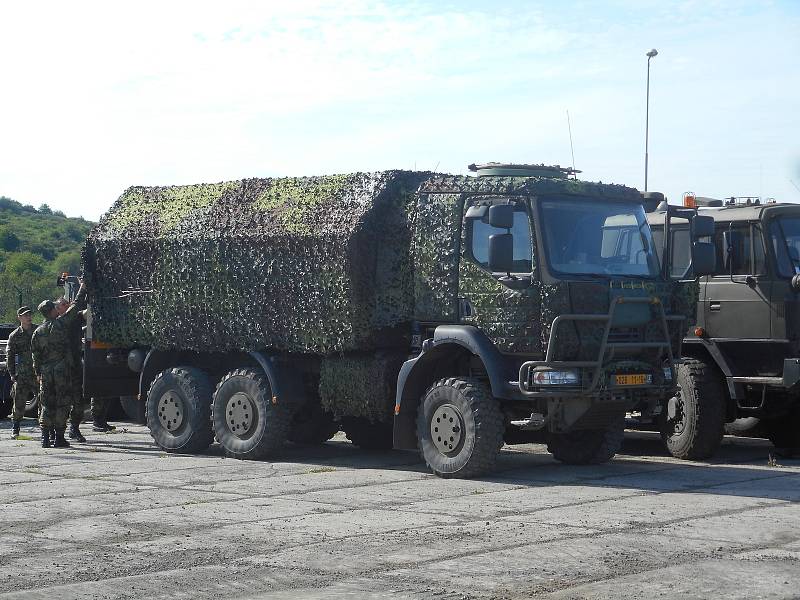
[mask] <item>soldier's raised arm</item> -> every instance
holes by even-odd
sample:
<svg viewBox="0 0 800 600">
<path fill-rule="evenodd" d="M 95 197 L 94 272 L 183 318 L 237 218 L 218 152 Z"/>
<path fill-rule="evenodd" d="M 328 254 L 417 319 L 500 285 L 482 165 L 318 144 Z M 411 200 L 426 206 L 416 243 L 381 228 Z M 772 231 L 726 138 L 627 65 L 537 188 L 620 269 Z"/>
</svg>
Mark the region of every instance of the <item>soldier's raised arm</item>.
<svg viewBox="0 0 800 600">
<path fill-rule="evenodd" d="M 59 315 L 58 319 L 70 324 L 81 318 L 81 312 L 87 307 L 87 288 L 82 280 L 77 294 L 73 302 L 63 315 Z"/>
</svg>

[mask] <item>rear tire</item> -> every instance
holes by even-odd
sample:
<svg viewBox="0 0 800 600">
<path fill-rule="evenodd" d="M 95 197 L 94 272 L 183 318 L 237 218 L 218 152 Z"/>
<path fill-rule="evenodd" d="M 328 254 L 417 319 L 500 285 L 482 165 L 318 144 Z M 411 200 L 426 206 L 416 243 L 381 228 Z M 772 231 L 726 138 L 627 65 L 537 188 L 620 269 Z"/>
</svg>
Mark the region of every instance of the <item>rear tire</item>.
<svg viewBox="0 0 800 600">
<path fill-rule="evenodd" d="M 137 396 L 120 396 L 119 401 L 123 411 L 129 420 L 140 425 L 146 423 L 146 415 L 145 404 L 139 400 Z"/>
<path fill-rule="evenodd" d="M 213 397 L 212 417 L 214 434 L 228 456 L 240 459 L 253 460 L 263 459 L 284 447 L 291 425 L 291 413 L 286 406 L 273 403 L 273 396 L 267 377 L 259 371 L 249 368 L 234 370 L 225 375 L 217 387 Z"/>
<path fill-rule="evenodd" d="M 158 446 L 167 452 L 198 453 L 206 449 L 213 441 L 210 419 L 211 397 L 211 388 L 207 375 L 199 369 L 190 367 L 178 367 L 162 371 L 151 384 L 146 403 L 146 419 L 151 435 Z"/>
<path fill-rule="evenodd" d="M 699 460 L 710 458 L 720 446 L 724 434 L 725 418 L 725 400 L 726 396 L 721 375 L 715 366 L 698 359 L 687 359 L 677 367 L 677 378 L 678 390 L 675 397 L 668 401 L 667 410 L 662 411 L 663 416 L 661 435 L 670 454 L 678 459 Z"/>
<path fill-rule="evenodd" d="M 624 439 L 624 429 L 625 421 L 623 414 L 619 419 L 615 420 L 607 429 L 578 430 L 559 434 L 551 434 L 547 447 L 548 451 L 558 460 L 566 464 L 578 465 L 597 464 L 605 463 L 612 459 L 621 447 Z"/>
<path fill-rule="evenodd" d="M 371 421 L 364 417 L 343 417 L 341 421 L 342 430 L 345 432 L 347 438 L 355 445 L 362 449 L 383 451 L 392 449 L 393 445 L 393 424 L 379 421 Z"/>
<path fill-rule="evenodd" d="M 422 456 L 435 475 L 445 478 L 457 477 L 466 478 L 487 474 L 493 470 L 501 447 L 505 430 L 503 415 L 497 402 L 486 385 L 477 379 L 467 378 L 448 378 L 437 381 L 425 392 L 417 417 L 417 435 Z"/>
</svg>

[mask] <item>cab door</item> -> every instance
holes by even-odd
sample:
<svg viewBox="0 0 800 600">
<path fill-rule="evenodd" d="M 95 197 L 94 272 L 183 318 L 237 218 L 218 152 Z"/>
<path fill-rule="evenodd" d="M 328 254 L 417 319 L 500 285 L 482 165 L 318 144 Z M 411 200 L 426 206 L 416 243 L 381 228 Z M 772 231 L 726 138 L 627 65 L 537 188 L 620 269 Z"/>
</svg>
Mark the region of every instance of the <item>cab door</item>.
<svg viewBox="0 0 800 600">
<path fill-rule="evenodd" d="M 541 345 L 541 323 L 536 274 L 530 205 L 527 197 L 500 197 L 482 196 L 468 199 L 465 207 L 459 269 L 459 322 L 477 327 L 492 340 L 501 352 L 525 354 L 539 352 Z M 509 233 L 513 235 L 513 273 L 493 273 L 489 268 L 488 252 L 490 235 Z M 495 203 L 510 203 L 514 204 L 513 227 L 509 230 L 496 228 L 488 224 L 488 207 Z"/>
<path fill-rule="evenodd" d="M 714 238 L 717 255 L 717 269 L 714 275 L 708 277 L 703 303 L 706 334 L 712 338 L 749 340 L 768 339 L 771 335 L 771 311 L 769 299 L 771 294 L 771 279 L 766 273 L 764 246 L 760 228 L 757 223 L 718 223 Z"/>
</svg>

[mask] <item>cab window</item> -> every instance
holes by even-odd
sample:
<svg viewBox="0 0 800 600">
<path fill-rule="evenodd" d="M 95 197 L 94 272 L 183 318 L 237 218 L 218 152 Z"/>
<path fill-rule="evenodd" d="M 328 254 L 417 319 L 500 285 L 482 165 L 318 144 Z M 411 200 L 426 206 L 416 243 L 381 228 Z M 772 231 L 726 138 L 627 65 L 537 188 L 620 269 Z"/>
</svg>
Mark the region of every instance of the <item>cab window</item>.
<svg viewBox="0 0 800 600">
<path fill-rule="evenodd" d="M 513 256 L 514 266 L 513 273 L 529 273 L 533 272 L 532 259 L 532 250 L 530 226 L 528 215 L 523 206 L 519 206 L 514 213 L 513 227 L 510 232 L 513 236 Z M 488 270 L 488 248 L 490 235 L 507 233 L 507 230 L 493 227 L 479 219 L 468 219 L 467 224 L 467 243 L 472 258 L 485 269 Z"/>
<path fill-rule="evenodd" d="M 720 276 L 731 275 L 742 275 L 763 274 L 765 270 L 765 254 L 762 240 L 757 227 L 749 223 L 742 223 L 732 225 L 724 224 L 715 230 L 714 241 L 716 253 L 716 268 L 715 275 Z M 734 233 L 732 240 L 734 244 L 733 252 L 727 253 L 725 246 L 725 232 L 730 230 Z"/>
</svg>

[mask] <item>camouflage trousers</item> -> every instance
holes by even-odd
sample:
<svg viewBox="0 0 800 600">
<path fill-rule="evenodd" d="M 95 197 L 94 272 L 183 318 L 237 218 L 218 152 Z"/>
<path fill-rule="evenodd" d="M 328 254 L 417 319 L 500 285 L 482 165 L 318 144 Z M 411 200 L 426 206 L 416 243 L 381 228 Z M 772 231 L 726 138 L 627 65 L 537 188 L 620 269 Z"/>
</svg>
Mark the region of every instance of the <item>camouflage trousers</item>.
<svg viewBox="0 0 800 600">
<path fill-rule="evenodd" d="M 11 395 L 14 400 L 12 419 L 15 421 L 22 421 L 28 401 L 32 399 L 38 392 L 35 380 L 31 380 L 18 378 L 15 382 L 12 387 Z"/>
<path fill-rule="evenodd" d="M 68 394 L 70 405 L 69 423 L 78 425 L 82 422 L 87 403 L 83 396 L 82 375 L 80 369 L 71 368 L 70 379 L 71 382 Z"/>
<path fill-rule="evenodd" d="M 107 414 L 108 405 L 107 398 L 103 397 L 91 397 L 91 413 L 93 421 L 101 423 L 105 422 Z"/>
<path fill-rule="evenodd" d="M 71 406 L 72 382 L 68 371 L 62 367 L 63 363 L 59 363 L 52 367 L 46 367 L 41 370 L 40 387 L 40 397 L 41 409 L 39 420 L 42 428 L 65 429 Z"/>
</svg>

